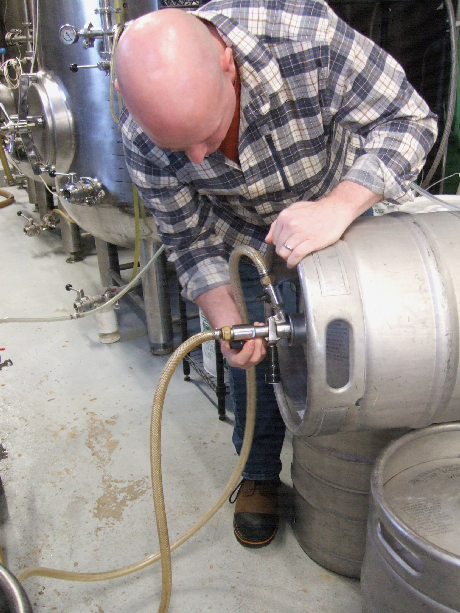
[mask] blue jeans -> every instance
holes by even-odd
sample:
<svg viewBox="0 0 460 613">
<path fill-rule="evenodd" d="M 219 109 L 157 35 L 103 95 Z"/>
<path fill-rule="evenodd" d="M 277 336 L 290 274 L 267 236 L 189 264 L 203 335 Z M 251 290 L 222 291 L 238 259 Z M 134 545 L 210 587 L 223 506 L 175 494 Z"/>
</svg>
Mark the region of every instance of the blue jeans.
<svg viewBox="0 0 460 613">
<path fill-rule="evenodd" d="M 280 457 L 285 435 L 285 426 L 278 407 L 272 385 L 264 383 L 265 361 L 256 366 L 257 406 L 255 429 L 253 442 L 249 457 L 243 472 L 243 477 L 252 480 L 272 480 L 278 477 L 282 467 Z M 229 368 L 229 383 L 235 418 L 235 425 L 232 440 L 239 455 L 241 449 L 244 433 L 246 413 L 246 371 L 238 368 Z M 263 292 L 256 267 L 240 262 L 240 277 L 249 317 L 249 323 L 265 321 L 264 310 L 264 303 L 256 300 Z"/>
</svg>

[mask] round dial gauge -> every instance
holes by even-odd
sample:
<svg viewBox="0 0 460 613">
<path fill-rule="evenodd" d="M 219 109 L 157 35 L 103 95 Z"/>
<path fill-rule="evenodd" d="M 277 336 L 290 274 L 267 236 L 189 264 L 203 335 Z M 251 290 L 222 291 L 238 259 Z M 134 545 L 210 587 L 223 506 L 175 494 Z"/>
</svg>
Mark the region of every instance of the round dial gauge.
<svg viewBox="0 0 460 613">
<path fill-rule="evenodd" d="M 59 31 L 59 35 L 61 42 L 68 45 L 72 44 L 76 42 L 78 38 L 78 33 L 75 27 L 68 24 L 62 25 Z"/>
</svg>

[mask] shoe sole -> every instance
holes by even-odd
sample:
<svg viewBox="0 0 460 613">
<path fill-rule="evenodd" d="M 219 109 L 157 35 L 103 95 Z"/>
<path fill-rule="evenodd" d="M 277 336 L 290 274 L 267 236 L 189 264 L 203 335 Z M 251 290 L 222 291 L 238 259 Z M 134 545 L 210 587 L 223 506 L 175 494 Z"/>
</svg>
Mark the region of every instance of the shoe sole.
<svg viewBox="0 0 460 613">
<path fill-rule="evenodd" d="M 278 529 L 277 527 L 274 532 L 267 540 L 258 542 L 248 541 L 244 539 L 240 536 L 234 527 L 234 533 L 237 541 L 243 546 L 247 548 L 260 548 L 265 546 L 269 544 L 275 537 L 277 533 Z"/>
</svg>

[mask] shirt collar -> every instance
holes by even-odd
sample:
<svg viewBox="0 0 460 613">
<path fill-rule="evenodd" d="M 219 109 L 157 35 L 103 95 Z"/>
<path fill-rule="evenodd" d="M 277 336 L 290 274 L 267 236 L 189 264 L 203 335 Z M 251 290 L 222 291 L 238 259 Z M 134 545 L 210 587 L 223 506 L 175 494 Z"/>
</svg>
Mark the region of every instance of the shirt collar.
<svg viewBox="0 0 460 613">
<path fill-rule="evenodd" d="M 270 111 L 270 97 L 277 93 L 283 85 L 277 61 L 266 47 L 252 34 L 240 26 L 238 22 L 231 18 L 216 12 L 199 9 L 196 14 L 215 25 L 220 35 L 227 45 L 231 46 L 234 56 L 235 62 L 238 66 L 242 87 L 247 89 L 251 100 L 251 105 L 259 114 L 264 115 Z"/>
</svg>

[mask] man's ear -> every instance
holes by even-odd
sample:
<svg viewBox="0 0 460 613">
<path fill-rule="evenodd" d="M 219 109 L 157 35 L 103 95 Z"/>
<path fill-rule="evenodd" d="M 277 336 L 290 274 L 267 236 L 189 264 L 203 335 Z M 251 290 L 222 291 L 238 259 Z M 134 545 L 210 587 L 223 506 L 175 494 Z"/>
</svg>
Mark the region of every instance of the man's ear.
<svg viewBox="0 0 460 613">
<path fill-rule="evenodd" d="M 118 93 L 120 93 L 119 84 L 118 86 L 118 81 L 119 80 L 115 79 L 114 84 L 115 88 Z"/>
<path fill-rule="evenodd" d="M 224 53 L 220 57 L 221 70 L 231 78 L 232 82 L 234 82 L 236 70 L 235 62 L 234 61 L 232 49 L 230 47 L 226 47 Z"/>
</svg>

